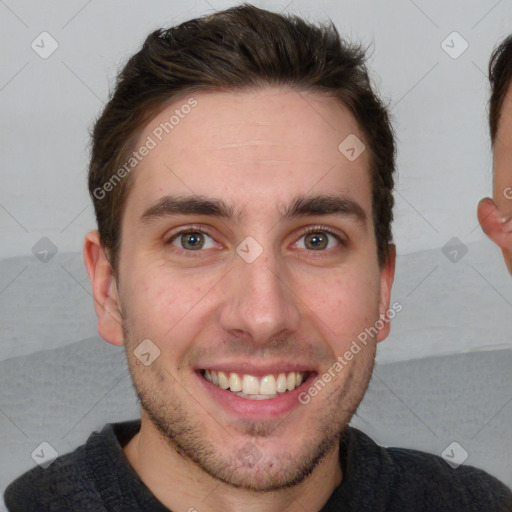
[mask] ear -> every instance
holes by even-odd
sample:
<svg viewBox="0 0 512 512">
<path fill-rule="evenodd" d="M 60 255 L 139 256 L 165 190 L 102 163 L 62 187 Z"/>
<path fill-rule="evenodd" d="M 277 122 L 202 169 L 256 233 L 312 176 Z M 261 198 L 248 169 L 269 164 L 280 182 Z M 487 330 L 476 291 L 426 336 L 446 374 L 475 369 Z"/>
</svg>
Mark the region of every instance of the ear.
<svg viewBox="0 0 512 512">
<path fill-rule="evenodd" d="M 388 335 L 390 331 L 390 319 L 388 314 L 390 307 L 391 291 L 394 279 L 396 256 L 396 246 L 393 244 L 389 244 L 389 253 L 388 258 L 381 271 L 380 276 L 380 292 L 379 317 L 384 323 L 383 327 L 379 329 L 379 332 L 377 336 L 377 342 L 383 341 Z"/>
<path fill-rule="evenodd" d="M 478 219 L 481 226 L 486 235 L 502 249 L 509 248 L 512 246 L 512 233 L 511 218 L 505 218 L 493 200 L 489 198 L 484 198 L 478 203 L 477 212 Z"/>
<path fill-rule="evenodd" d="M 484 198 L 478 203 L 477 212 L 478 219 L 481 226 L 486 235 L 501 248 L 507 266 L 510 273 L 512 273 L 512 216 L 505 217 L 492 199 L 488 198 Z"/>
<path fill-rule="evenodd" d="M 98 231 L 91 231 L 85 237 L 83 253 L 85 265 L 91 282 L 95 309 L 98 320 L 98 332 L 103 339 L 114 345 L 123 345 L 123 340 L 122 321 L 120 303 L 118 294 L 117 285 L 113 271 L 101 242 L 100 236 Z"/>
</svg>

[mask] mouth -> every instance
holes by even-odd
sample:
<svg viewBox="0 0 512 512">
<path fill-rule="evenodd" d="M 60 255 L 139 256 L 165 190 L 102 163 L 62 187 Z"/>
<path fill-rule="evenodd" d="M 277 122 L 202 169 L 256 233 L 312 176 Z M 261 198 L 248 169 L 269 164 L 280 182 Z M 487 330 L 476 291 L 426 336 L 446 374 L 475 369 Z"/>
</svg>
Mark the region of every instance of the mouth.
<svg viewBox="0 0 512 512">
<path fill-rule="evenodd" d="M 208 369 L 202 369 L 199 373 L 204 379 L 220 389 L 228 391 L 241 398 L 248 400 L 270 400 L 275 399 L 294 391 L 299 388 L 312 377 L 314 372 L 308 371 L 295 371 L 275 373 L 271 373 L 259 377 L 254 375 L 241 373 Z"/>
<path fill-rule="evenodd" d="M 220 416 L 225 413 L 230 417 L 249 421 L 276 420 L 298 408 L 302 410 L 301 415 L 308 413 L 313 409 L 304 407 L 300 397 L 305 390 L 312 386 L 318 375 L 316 368 L 312 367 L 310 363 L 292 362 L 284 360 L 269 362 L 244 360 L 213 363 L 208 366 L 197 366 L 194 370 L 199 386 L 206 394 L 206 401 L 218 410 L 214 413 Z"/>
</svg>

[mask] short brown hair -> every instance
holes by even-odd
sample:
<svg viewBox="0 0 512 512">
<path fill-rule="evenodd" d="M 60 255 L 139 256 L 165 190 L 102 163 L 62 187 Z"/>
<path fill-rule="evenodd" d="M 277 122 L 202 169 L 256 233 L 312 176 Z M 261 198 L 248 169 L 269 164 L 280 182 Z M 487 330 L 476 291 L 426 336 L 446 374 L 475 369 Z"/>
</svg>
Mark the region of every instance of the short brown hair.
<svg viewBox="0 0 512 512">
<path fill-rule="evenodd" d="M 489 64 L 489 79 L 491 87 L 491 95 L 489 103 L 489 123 L 491 142 L 493 146 L 497 135 L 501 112 L 504 100 L 512 80 L 512 35 L 509 35 L 492 53 Z"/>
<path fill-rule="evenodd" d="M 140 51 L 130 58 L 118 76 L 115 89 L 91 133 L 92 145 L 88 182 L 102 244 L 117 275 L 121 233 L 121 221 L 130 185 L 130 175 L 124 176 L 117 186 L 110 187 L 107 200 L 97 192 L 110 180 L 126 161 L 144 125 L 166 104 L 178 96 L 198 91 L 219 90 L 240 90 L 275 85 L 289 86 L 297 90 L 324 93 L 339 100 L 355 117 L 362 132 L 370 158 L 373 218 L 380 266 L 387 261 L 392 235 L 391 231 L 395 161 L 395 142 L 387 109 L 372 89 L 365 64 L 365 51 L 358 45 L 350 45 L 342 40 L 332 22 L 318 26 L 309 23 L 294 15 L 281 15 L 246 4 L 188 21 L 168 29 L 159 29 L 149 34 Z"/>
</svg>

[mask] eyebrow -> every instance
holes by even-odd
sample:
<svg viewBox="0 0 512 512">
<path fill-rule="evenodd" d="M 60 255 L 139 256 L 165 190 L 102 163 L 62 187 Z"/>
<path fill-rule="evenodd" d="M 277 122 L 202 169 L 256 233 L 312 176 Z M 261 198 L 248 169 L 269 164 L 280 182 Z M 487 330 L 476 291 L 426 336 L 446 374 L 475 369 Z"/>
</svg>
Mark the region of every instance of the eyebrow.
<svg viewBox="0 0 512 512">
<path fill-rule="evenodd" d="M 198 195 L 191 196 L 164 196 L 146 210 L 139 218 L 139 222 L 147 223 L 157 219 L 175 215 L 205 215 L 240 222 L 244 217 L 242 211 L 230 205 L 221 199 L 211 198 Z M 349 197 L 336 195 L 318 195 L 312 196 L 300 195 L 293 198 L 289 205 L 279 208 L 281 220 L 289 220 L 309 216 L 318 216 L 337 215 L 352 218 L 366 228 L 367 216 L 363 208 L 354 200 Z"/>
</svg>

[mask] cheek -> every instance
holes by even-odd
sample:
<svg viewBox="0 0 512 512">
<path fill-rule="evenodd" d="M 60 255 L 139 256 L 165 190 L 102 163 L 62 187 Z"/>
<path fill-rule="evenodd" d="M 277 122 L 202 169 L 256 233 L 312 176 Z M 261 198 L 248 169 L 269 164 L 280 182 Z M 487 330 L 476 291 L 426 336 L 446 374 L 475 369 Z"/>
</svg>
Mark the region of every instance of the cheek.
<svg viewBox="0 0 512 512">
<path fill-rule="evenodd" d="M 163 348 L 170 338 L 179 342 L 176 336 L 176 331 L 183 335 L 190 322 L 195 306 L 202 295 L 200 287 L 190 284 L 186 286 L 179 280 L 168 279 L 161 273 L 153 275 L 146 271 L 142 279 L 138 279 L 133 276 L 129 287 L 126 288 L 123 303 L 126 303 L 126 317 L 132 336 L 143 339 L 147 337 Z"/>
<path fill-rule="evenodd" d="M 324 324 L 327 339 L 333 339 L 332 345 L 349 343 L 359 335 L 367 327 L 374 324 L 379 316 L 379 281 L 370 275 L 366 280 L 360 276 L 348 275 L 327 280 L 318 288 L 318 281 L 315 288 L 311 283 L 303 282 L 304 289 L 315 291 L 305 294 L 304 302 L 313 313 L 313 322 L 316 317 Z"/>
</svg>

